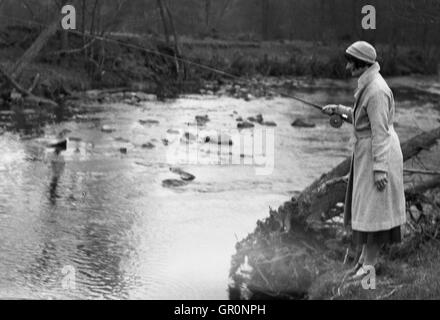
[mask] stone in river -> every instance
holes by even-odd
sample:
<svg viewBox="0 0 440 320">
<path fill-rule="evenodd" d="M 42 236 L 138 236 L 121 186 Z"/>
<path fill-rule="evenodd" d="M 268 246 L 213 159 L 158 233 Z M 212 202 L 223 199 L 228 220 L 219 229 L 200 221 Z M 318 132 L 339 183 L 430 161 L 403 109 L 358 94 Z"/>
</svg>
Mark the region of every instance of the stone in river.
<svg viewBox="0 0 440 320">
<path fill-rule="evenodd" d="M 243 120 L 243 118 L 241 116 L 237 118 L 236 121 L 238 122 L 242 122 Z"/>
<path fill-rule="evenodd" d="M 122 137 L 118 137 L 114 138 L 115 141 L 122 142 L 128 142 L 126 143 L 131 142 L 129 140 Z"/>
<path fill-rule="evenodd" d="M 112 127 L 108 125 L 104 125 L 101 127 L 101 131 L 106 133 L 110 133 L 115 131 L 115 128 Z"/>
<path fill-rule="evenodd" d="M 196 136 L 194 134 L 187 132 L 184 133 L 184 138 L 188 141 L 194 141 L 196 140 Z"/>
<path fill-rule="evenodd" d="M 249 93 L 245 93 L 244 96 L 244 100 L 248 102 L 249 101 L 250 101 L 254 99 L 254 96 Z"/>
<path fill-rule="evenodd" d="M 316 124 L 314 123 L 304 121 L 306 120 L 301 119 L 297 119 L 291 124 L 294 128 L 295 127 L 312 128 L 316 126 Z"/>
<path fill-rule="evenodd" d="M 212 134 L 214 135 L 206 136 L 204 140 L 205 143 L 209 143 L 221 145 L 232 145 L 233 143 L 233 142 L 230 136 L 225 134 L 219 134 L 221 135 L 216 134 Z"/>
<path fill-rule="evenodd" d="M 187 182 L 183 181 L 184 180 L 172 179 L 167 179 L 162 181 L 162 186 L 168 188 L 172 188 L 181 187 L 187 185 Z"/>
<path fill-rule="evenodd" d="M 169 129 L 168 128 L 167 133 L 172 134 L 180 134 L 180 131 L 178 130 L 173 129 Z"/>
<path fill-rule="evenodd" d="M 252 122 L 256 122 L 261 124 L 264 120 L 262 115 L 260 114 L 259 114 L 255 117 L 248 117 L 248 120 Z"/>
<path fill-rule="evenodd" d="M 159 124 L 159 121 L 157 120 L 148 119 L 146 120 L 139 120 L 139 123 L 143 125 L 148 125 Z"/>
<path fill-rule="evenodd" d="M 199 115 L 195 117 L 195 119 L 198 125 L 204 125 L 211 120 L 209 119 L 208 115 L 201 116 Z"/>
<path fill-rule="evenodd" d="M 49 142 L 47 145 L 47 147 L 52 148 L 64 150 L 68 149 L 67 148 L 67 140 L 65 139 L 61 139 L 63 140 L 53 141 Z"/>
<path fill-rule="evenodd" d="M 272 121 L 265 121 L 261 123 L 261 124 L 265 126 L 269 126 L 274 127 L 278 125 L 274 122 Z"/>
<path fill-rule="evenodd" d="M 68 137 L 68 140 L 71 141 L 78 142 L 82 141 L 82 139 L 78 137 Z"/>
<path fill-rule="evenodd" d="M 241 122 L 237 124 L 237 128 L 240 129 L 253 128 L 255 125 L 253 123 L 246 121 L 245 122 Z"/>
<path fill-rule="evenodd" d="M 127 148 L 123 147 L 122 147 L 119 149 L 120 153 L 125 154 L 127 154 Z"/>
<path fill-rule="evenodd" d="M 187 181 L 191 181 L 195 179 L 195 176 L 189 173 L 184 171 L 180 168 L 175 167 L 171 167 L 170 170 L 172 172 L 179 175 L 182 180 Z"/>
<path fill-rule="evenodd" d="M 153 143 L 149 142 L 142 144 L 142 146 L 140 147 L 147 149 L 151 149 L 155 148 L 155 145 Z"/>
</svg>

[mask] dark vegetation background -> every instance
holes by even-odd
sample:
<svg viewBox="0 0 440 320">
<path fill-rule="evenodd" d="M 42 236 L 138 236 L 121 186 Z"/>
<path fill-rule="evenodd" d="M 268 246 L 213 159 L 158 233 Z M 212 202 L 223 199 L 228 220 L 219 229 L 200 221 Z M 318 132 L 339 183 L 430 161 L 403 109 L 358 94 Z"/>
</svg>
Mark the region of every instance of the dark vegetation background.
<svg viewBox="0 0 440 320">
<path fill-rule="evenodd" d="M 433 75 L 439 73 L 440 15 L 440 0 L 377 0 L 371 1 L 355 0 L 102 0 L 0 0 L 0 62 L 7 66 L 17 60 L 33 42 L 44 28 L 60 15 L 60 9 L 65 4 L 75 5 L 77 17 L 77 33 L 61 30 L 47 43 L 34 63 L 25 68 L 19 80 L 26 84 L 31 83 L 33 74 L 40 73 L 45 89 L 38 85 L 37 91 L 52 90 L 60 83 L 74 90 L 140 85 L 147 91 L 157 91 L 166 96 L 181 90 L 195 90 L 202 79 L 213 80 L 223 77 L 210 71 L 187 65 L 171 57 L 181 57 L 241 76 L 301 76 L 342 78 L 346 77 L 343 50 L 353 41 L 363 39 L 376 45 L 384 75 L 391 76 L 418 74 Z M 377 13 L 377 30 L 362 30 L 362 7 L 367 4 L 375 6 Z M 168 54 L 171 58 L 160 57 L 153 53 L 111 42 L 96 40 L 93 36 L 102 36 Z"/>
</svg>

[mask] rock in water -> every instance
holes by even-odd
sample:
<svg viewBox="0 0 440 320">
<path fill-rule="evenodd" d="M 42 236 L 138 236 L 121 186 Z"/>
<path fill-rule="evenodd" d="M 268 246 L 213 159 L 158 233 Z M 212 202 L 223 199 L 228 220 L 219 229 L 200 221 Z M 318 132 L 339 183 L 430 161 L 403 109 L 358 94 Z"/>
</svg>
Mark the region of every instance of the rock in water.
<svg viewBox="0 0 440 320">
<path fill-rule="evenodd" d="M 117 137 L 113 139 L 118 142 L 124 142 L 128 143 L 130 142 L 129 140 L 122 137 Z"/>
<path fill-rule="evenodd" d="M 139 123 L 143 125 L 154 125 L 159 124 L 159 121 L 158 120 L 154 120 L 148 119 L 146 120 L 139 120 Z"/>
<path fill-rule="evenodd" d="M 175 129 L 169 129 L 168 128 L 167 133 L 172 134 L 180 134 L 180 131 Z"/>
<path fill-rule="evenodd" d="M 272 121 L 271 121 L 265 121 L 261 123 L 262 125 L 267 126 L 274 127 L 278 125 L 274 122 Z"/>
<path fill-rule="evenodd" d="M 191 181 L 195 179 L 195 176 L 189 173 L 184 171 L 180 168 L 173 167 L 169 169 L 171 170 L 170 171 L 176 174 L 180 175 L 180 178 L 185 181 Z"/>
<path fill-rule="evenodd" d="M 181 180 L 173 179 L 167 179 L 162 181 L 162 186 L 168 188 L 174 188 L 181 187 L 187 185 L 187 182 Z"/>
<path fill-rule="evenodd" d="M 211 120 L 209 119 L 208 115 L 200 116 L 199 115 L 195 117 L 195 119 L 197 123 L 197 125 L 204 125 Z"/>
<path fill-rule="evenodd" d="M 151 149 L 155 148 L 155 145 L 153 144 L 154 143 L 148 142 L 141 145 L 141 147 L 145 149 Z"/>
<path fill-rule="evenodd" d="M 238 130 L 239 129 L 241 129 L 252 128 L 256 126 L 252 123 L 247 121 L 239 123 L 237 125 Z"/>
<path fill-rule="evenodd" d="M 115 128 L 112 127 L 108 125 L 104 125 L 101 127 L 101 131 L 107 133 L 111 133 L 115 131 Z"/>
<path fill-rule="evenodd" d="M 122 147 L 119 149 L 120 153 L 125 154 L 127 154 L 127 148 L 123 147 Z"/>
<path fill-rule="evenodd" d="M 47 147 L 52 148 L 64 150 L 68 149 L 67 148 L 67 139 L 61 139 L 63 140 L 55 141 L 48 143 Z"/>
<path fill-rule="evenodd" d="M 184 135 L 184 139 L 185 137 L 186 141 L 194 141 L 198 138 L 195 135 L 189 132 L 185 132 Z"/>
<path fill-rule="evenodd" d="M 260 124 L 264 121 L 263 116 L 260 114 L 259 113 L 256 117 L 252 117 L 252 116 L 247 118 L 247 120 L 251 121 L 252 122 L 256 122 Z"/>
<path fill-rule="evenodd" d="M 214 134 L 213 135 L 207 136 L 205 137 L 204 141 L 205 143 L 209 143 L 221 145 L 232 145 L 233 143 L 232 139 L 229 135 L 223 134 L 218 134 L 220 135 Z"/>
<path fill-rule="evenodd" d="M 314 123 L 304 121 L 306 120 L 301 119 L 297 119 L 291 124 L 294 128 L 295 127 L 312 128 L 316 126 L 316 124 Z"/>
</svg>

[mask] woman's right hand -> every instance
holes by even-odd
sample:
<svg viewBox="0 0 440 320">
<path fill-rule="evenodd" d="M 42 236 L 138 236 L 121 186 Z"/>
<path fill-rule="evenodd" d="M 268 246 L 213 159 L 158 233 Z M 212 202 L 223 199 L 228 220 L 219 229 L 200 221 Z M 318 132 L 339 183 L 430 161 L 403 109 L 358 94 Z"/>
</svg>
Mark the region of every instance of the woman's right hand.
<svg viewBox="0 0 440 320">
<path fill-rule="evenodd" d="M 338 107 L 338 105 L 332 104 L 328 105 L 327 105 L 323 107 L 322 112 L 328 115 L 332 115 L 337 113 Z"/>
</svg>

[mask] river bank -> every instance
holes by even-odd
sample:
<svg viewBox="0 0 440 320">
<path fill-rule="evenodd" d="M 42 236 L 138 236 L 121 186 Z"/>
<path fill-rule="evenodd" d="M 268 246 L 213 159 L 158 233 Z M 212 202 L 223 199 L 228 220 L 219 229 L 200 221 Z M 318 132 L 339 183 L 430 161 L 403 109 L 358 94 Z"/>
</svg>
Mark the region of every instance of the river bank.
<svg viewBox="0 0 440 320">
<path fill-rule="evenodd" d="M 182 38 L 180 44 L 180 56 L 176 56 L 175 50 L 158 38 L 128 34 L 108 34 L 108 41 L 92 40 L 85 45 L 83 37 L 75 33 L 69 34 L 65 39 L 59 31 L 44 47 L 36 60 L 26 67 L 20 77 L 19 82 L 24 88 L 33 87 L 33 94 L 56 101 L 64 98 L 69 92 L 127 87 L 132 91 L 140 91 L 157 95 L 159 99 L 175 98 L 182 93 L 199 93 L 201 89 L 205 89 L 205 81 L 217 81 L 221 84 L 230 80 L 221 71 L 241 77 L 253 78 L 258 77 L 293 77 L 346 79 L 345 61 L 341 52 L 349 43 L 325 44 L 317 42 L 295 41 L 275 41 L 269 42 L 218 40 L 211 39 L 203 40 Z M 433 47 L 423 50 L 419 48 L 383 45 L 378 44 L 378 52 L 384 75 L 389 76 L 427 75 L 432 76 L 438 75 L 438 48 Z M 11 25 L 0 31 L 0 63 L 7 68 L 28 49 L 38 35 L 39 28 L 27 26 Z M 213 68 L 221 72 L 216 73 Z"/>
</svg>

